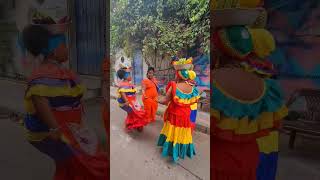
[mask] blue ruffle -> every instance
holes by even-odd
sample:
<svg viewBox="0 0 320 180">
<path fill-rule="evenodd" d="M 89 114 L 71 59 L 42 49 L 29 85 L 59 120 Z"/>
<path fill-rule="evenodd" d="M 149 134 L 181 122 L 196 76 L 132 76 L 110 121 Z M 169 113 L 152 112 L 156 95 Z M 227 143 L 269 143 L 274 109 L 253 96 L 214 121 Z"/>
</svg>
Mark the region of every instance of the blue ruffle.
<svg viewBox="0 0 320 180">
<path fill-rule="evenodd" d="M 259 162 L 260 160 L 257 170 L 257 180 L 275 180 L 276 178 L 277 170 L 278 156 L 278 152 L 274 152 L 269 154 L 260 153 L 259 158 Z"/>
<path fill-rule="evenodd" d="M 173 145 L 173 142 L 168 142 L 166 141 L 167 137 L 165 135 L 161 134 L 160 135 L 158 141 L 158 146 L 162 146 L 162 157 L 164 157 L 171 156 L 174 162 L 177 162 L 179 158 L 184 159 L 185 159 L 186 156 L 190 158 L 191 160 L 196 154 L 194 144 L 177 144 Z"/>
<path fill-rule="evenodd" d="M 25 128 L 29 130 L 29 131 L 36 132 L 47 132 L 49 131 L 49 127 L 35 116 L 36 115 L 27 114 L 24 118 L 24 124 Z"/>
<path fill-rule="evenodd" d="M 263 112 L 276 112 L 283 104 L 283 95 L 281 89 L 279 85 L 276 81 L 269 79 L 265 79 L 266 90 L 264 95 L 259 101 L 252 103 L 243 103 L 232 98 L 227 96 L 216 87 L 213 82 L 212 86 L 213 94 L 211 100 L 211 108 L 221 112 L 226 116 L 231 118 L 240 119 L 244 117 L 248 117 L 250 119 L 254 120 Z"/>
</svg>

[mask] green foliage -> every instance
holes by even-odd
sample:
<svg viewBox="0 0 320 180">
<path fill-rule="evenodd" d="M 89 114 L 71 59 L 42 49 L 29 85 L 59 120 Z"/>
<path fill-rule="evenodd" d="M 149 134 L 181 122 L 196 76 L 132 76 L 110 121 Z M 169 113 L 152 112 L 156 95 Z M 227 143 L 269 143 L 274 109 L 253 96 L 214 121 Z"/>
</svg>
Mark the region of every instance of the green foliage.
<svg viewBox="0 0 320 180">
<path fill-rule="evenodd" d="M 111 0 L 111 49 L 113 53 L 119 48 L 123 48 L 128 55 L 130 56 L 134 49 L 138 47 L 143 49 L 143 52 L 146 54 L 155 52 L 160 55 L 173 54 L 182 49 L 188 49 L 196 47 L 194 46 L 202 47 L 207 52 L 209 52 L 209 41 L 210 33 L 209 0 Z"/>
</svg>

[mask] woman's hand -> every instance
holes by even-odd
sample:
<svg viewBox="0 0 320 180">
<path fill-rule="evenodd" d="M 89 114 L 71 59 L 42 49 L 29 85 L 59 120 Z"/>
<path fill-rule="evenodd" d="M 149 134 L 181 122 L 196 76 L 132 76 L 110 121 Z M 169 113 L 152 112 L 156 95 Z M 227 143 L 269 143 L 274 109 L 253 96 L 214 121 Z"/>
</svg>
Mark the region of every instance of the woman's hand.
<svg viewBox="0 0 320 180">
<path fill-rule="evenodd" d="M 130 105 L 129 101 L 126 101 L 124 104 L 128 106 Z"/>
<path fill-rule="evenodd" d="M 55 131 L 50 131 L 49 134 L 49 138 L 53 140 L 60 140 L 62 136 L 62 134 L 60 130 L 53 130 Z"/>
<path fill-rule="evenodd" d="M 157 103 L 165 105 L 166 103 L 165 102 L 165 98 L 161 97 L 158 97 L 156 100 Z"/>
<path fill-rule="evenodd" d="M 49 137 L 51 137 L 55 139 L 60 138 L 61 134 L 59 130 L 59 125 L 54 116 L 49 105 L 48 99 L 44 97 L 37 96 L 33 96 L 32 98 L 32 102 L 35 107 L 37 116 L 39 119 L 49 127 L 50 127 L 49 133 Z"/>
</svg>

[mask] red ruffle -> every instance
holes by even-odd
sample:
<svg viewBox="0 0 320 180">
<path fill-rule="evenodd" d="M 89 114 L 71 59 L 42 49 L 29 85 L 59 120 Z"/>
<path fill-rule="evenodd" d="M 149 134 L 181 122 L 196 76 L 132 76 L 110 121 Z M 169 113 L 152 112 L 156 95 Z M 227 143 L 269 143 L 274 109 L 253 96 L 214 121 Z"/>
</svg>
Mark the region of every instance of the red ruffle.
<svg viewBox="0 0 320 180">
<path fill-rule="evenodd" d="M 68 143 L 74 150 L 74 156 L 71 158 L 57 163 L 57 168 L 55 178 L 55 180 L 63 180 L 67 179 L 74 180 L 85 180 L 90 179 L 97 180 L 101 180 L 105 179 L 109 177 L 108 173 L 109 167 L 107 154 L 102 151 L 101 147 L 100 145 L 94 155 L 90 155 L 83 151 L 68 126 L 66 122 L 74 122 L 76 123 L 82 119 L 80 119 L 73 117 L 72 113 L 68 114 L 71 116 L 66 116 L 66 114 L 59 114 L 58 112 L 54 112 L 55 117 L 58 121 L 60 129 L 64 136 L 68 139 L 69 143 Z M 77 115 L 80 112 L 78 111 L 72 112 Z M 68 117 L 72 118 L 66 121 Z"/>
<path fill-rule="evenodd" d="M 38 78 L 42 78 L 44 77 L 46 78 L 61 79 L 76 80 L 77 78 L 76 74 L 72 71 L 68 69 L 64 68 L 60 68 L 60 67 L 54 64 L 46 63 L 48 64 L 43 64 L 39 67 L 34 70 L 31 75 L 29 79 L 28 77 L 28 82 Z"/>
<path fill-rule="evenodd" d="M 237 143 L 225 141 L 217 138 L 213 137 L 212 141 L 213 147 L 211 151 L 212 157 L 212 164 L 214 164 L 211 169 L 212 179 L 217 180 L 256 180 L 256 170 L 258 165 L 259 159 L 259 151 L 258 146 L 255 140 L 247 143 Z"/>
<path fill-rule="evenodd" d="M 196 127 L 196 124 L 194 123 L 190 123 L 191 125 L 191 130 L 194 131 Z"/>
<path fill-rule="evenodd" d="M 71 123 L 75 123 L 80 124 L 82 118 L 83 112 L 81 108 L 77 108 L 79 109 L 75 109 L 66 111 L 62 111 L 52 110 L 54 116 L 57 121 L 61 121 Z"/>
<path fill-rule="evenodd" d="M 102 180 L 109 179 L 109 167 L 106 156 L 104 155 L 97 156 L 93 157 L 89 156 L 79 155 L 60 162 L 56 162 L 56 171 L 55 175 L 54 180 L 90 180 Z"/>
<path fill-rule="evenodd" d="M 133 110 L 130 114 L 129 112 L 125 121 L 126 126 L 127 130 L 130 130 L 142 127 L 146 125 L 147 125 L 147 121 L 143 120 L 145 119 L 145 112 L 143 111 L 137 111 Z"/>
<path fill-rule="evenodd" d="M 166 93 L 172 85 L 172 84 L 176 83 L 174 81 L 171 81 L 167 84 L 166 89 Z"/>
<path fill-rule="evenodd" d="M 184 107 L 178 106 L 177 104 L 173 103 L 171 103 L 168 107 L 166 111 L 166 118 L 165 120 L 170 122 L 170 124 L 175 126 L 178 127 L 190 128 L 191 127 L 190 116 L 191 111 L 190 106 Z"/>
</svg>

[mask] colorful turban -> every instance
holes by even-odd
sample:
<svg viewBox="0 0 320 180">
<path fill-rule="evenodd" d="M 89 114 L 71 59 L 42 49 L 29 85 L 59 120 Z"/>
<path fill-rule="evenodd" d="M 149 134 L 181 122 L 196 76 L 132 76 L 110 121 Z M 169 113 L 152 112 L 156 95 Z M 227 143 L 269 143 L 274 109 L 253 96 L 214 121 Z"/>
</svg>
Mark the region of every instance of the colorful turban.
<svg viewBox="0 0 320 180">
<path fill-rule="evenodd" d="M 178 77 L 184 80 L 194 80 L 196 77 L 196 73 L 192 70 L 177 70 L 176 73 Z"/>
<path fill-rule="evenodd" d="M 43 55 L 47 56 L 51 54 L 52 52 L 62 44 L 66 44 L 66 39 L 65 35 L 55 35 L 51 36 L 48 43 L 48 47 L 43 49 L 42 52 Z"/>
<path fill-rule="evenodd" d="M 224 28 L 223 28 L 216 31 L 213 36 L 213 39 L 215 47 L 221 51 L 225 55 L 233 57 L 237 59 L 241 59 L 241 60 L 245 59 L 252 53 L 253 49 L 253 44 L 252 40 L 251 35 L 248 30 L 245 26 L 232 26 Z"/>
<path fill-rule="evenodd" d="M 275 46 L 275 41 L 271 33 L 268 31 L 264 29 L 258 28 L 260 29 L 249 29 L 249 31 L 251 35 L 253 43 L 253 45 L 254 53 L 260 58 L 265 58 L 271 54 L 275 49 L 276 45 Z"/>
</svg>

